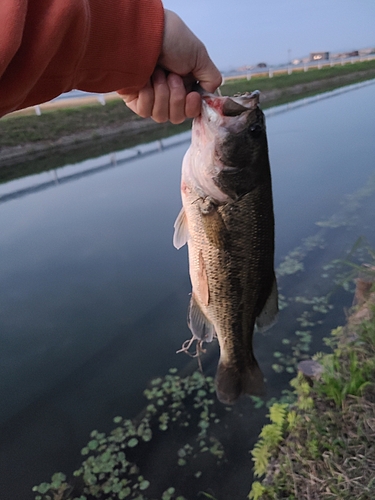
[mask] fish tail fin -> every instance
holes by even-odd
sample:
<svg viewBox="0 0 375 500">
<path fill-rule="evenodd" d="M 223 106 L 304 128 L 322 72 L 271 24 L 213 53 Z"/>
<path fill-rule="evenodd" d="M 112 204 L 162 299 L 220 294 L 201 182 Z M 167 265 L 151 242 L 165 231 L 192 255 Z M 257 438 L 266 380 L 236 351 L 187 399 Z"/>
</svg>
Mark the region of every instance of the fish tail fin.
<svg viewBox="0 0 375 500">
<path fill-rule="evenodd" d="M 260 396 L 265 394 L 265 386 L 263 374 L 257 362 L 254 358 L 249 365 L 242 371 L 238 370 L 236 366 L 228 365 L 221 361 L 219 363 L 215 379 L 217 398 L 218 396 L 219 401 L 225 404 L 234 404 L 241 394 L 248 394 Z"/>
<path fill-rule="evenodd" d="M 245 394 L 257 396 L 264 396 L 266 392 L 266 387 L 263 374 L 255 358 L 251 365 L 247 368 L 243 374 L 242 379 L 242 394 Z"/>
</svg>

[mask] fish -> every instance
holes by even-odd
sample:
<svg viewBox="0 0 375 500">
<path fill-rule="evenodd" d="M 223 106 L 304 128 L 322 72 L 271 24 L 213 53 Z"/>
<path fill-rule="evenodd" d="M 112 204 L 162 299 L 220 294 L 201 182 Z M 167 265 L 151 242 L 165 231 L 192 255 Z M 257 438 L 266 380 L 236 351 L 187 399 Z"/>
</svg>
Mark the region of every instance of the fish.
<svg viewBox="0 0 375 500">
<path fill-rule="evenodd" d="M 203 93 L 201 114 L 193 120 L 191 144 L 184 157 L 182 165 L 181 186 L 182 208 L 174 225 L 173 245 L 178 249 L 187 244 L 188 248 L 189 270 L 192 290 L 188 313 L 188 324 L 193 338 L 199 345 L 217 338 L 220 346 L 220 356 L 215 378 L 216 395 L 223 404 L 234 404 L 242 394 L 263 395 L 265 390 L 264 378 L 253 351 L 253 329 L 264 331 L 275 323 L 278 311 L 278 294 L 274 268 L 274 218 L 271 175 L 264 113 L 259 106 L 259 91 L 232 97 Z"/>
</svg>

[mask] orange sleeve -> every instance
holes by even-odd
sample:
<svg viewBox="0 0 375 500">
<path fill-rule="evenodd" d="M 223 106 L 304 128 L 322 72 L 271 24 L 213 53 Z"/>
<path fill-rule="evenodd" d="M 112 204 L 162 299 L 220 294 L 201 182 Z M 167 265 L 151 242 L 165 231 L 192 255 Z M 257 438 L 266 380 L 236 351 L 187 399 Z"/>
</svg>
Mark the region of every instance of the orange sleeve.
<svg viewBox="0 0 375 500">
<path fill-rule="evenodd" d="M 66 91 L 77 89 L 95 92 L 107 92 L 121 89 L 123 93 L 130 93 L 143 87 L 152 73 L 161 50 L 164 24 L 164 11 L 160 0 L 0 0 L 0 116 L 17 109 L 47 101 Z"/>
</svg>

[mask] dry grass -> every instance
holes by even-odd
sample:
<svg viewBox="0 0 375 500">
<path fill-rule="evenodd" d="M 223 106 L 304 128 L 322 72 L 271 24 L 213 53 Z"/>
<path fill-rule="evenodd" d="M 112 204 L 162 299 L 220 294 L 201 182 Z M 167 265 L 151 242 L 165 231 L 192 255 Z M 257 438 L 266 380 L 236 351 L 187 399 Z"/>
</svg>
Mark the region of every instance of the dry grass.
<svg viewBox="0 0 375 500">
<path fill-rule="evenodd" d="M 343 407 L 339 411 L 326 401 L 316 399 L 314 411 L 304 415 L 302 423 L 291 433 L 280 448 L 279 453 L 282 463 L 279 464 L 280 471 L 277 479 L 279 492 L 278 496 L 273 498 L 290 498 L 311 500 L 352 499 L 373 499 L 375 495 L 375 405 L 367 396 L 361 397 L 348 396 Z M 369 395 L 373 401 L 375 395 L 373 391 Z"/>
<path fill-rule="evenodd" d="M 301 373 L 293 383 L 298 396 L 297 402 L 289 408 L 289 416 L 286 435 L 278 445 L 276 454 L 271 460 L 261 487 L 258 482 L 257 495 L 252 491 L 250 498 L 266 500 L 286 499 L 295 500 L 374 500 L 375 496 L 375 293 L 372 293 L 364 304 L 351 315 L 345 328 L 338 328 L 329 342 L 334 348 L 333 354 L 320 356 L 319 362 L 323 364 L 325 370 L 320 380 L 316 381 L 311 389 Z M 358 315 L 367 317 L 364 321 L 358 324 Z"/>
</svg>

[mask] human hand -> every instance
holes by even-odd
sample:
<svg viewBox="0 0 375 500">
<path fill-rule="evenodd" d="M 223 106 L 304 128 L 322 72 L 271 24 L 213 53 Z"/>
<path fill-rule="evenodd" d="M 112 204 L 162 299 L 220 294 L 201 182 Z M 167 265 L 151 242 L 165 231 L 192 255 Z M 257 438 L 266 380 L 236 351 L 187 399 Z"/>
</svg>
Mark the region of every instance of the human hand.
<svg viewBox="0 0 375 500">
<path fill-rule="evenodd" d="M 137 93 L 121 95 L 125 102 L 130 109 L 142 117 L 152 117 L 155 121 L 160 123 L 170 121 L 175 124 L 181 123 L 187 118 L 193 118 L 199 115 L 201 110 L 201 98 L 199 94 L 191 91 L 192 84 L 198 81 L 203 89 L 209 92 L 214 92 L 221 82 L 222 78 L 219 71 L 211 60 L 203 43 L 195 36 L 181 19 L 173 11 L 165 10 L 163 43 L 157 66 L 147 84 Z"/>
</svg>

